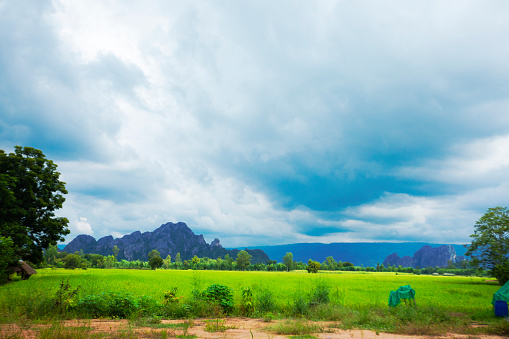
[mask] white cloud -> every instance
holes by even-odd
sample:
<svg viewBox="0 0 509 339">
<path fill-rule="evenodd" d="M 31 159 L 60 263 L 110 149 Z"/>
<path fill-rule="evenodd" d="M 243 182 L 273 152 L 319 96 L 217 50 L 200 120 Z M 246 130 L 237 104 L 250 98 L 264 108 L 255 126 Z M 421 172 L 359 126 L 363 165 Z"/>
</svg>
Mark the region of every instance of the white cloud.
<svg viewBox="0 0 509 339">
<path fill-rule="evenodd" d="M 93 235 L 93 232 L 94 233 L 90 224 L 88 223 L 87 218 L 83 217 L 80 217 L 78 221 L 76 222 L 75 227 L 74 226 L 75 231 L 79 232 L 79 234 L 82 234 Z"/>
</svg>

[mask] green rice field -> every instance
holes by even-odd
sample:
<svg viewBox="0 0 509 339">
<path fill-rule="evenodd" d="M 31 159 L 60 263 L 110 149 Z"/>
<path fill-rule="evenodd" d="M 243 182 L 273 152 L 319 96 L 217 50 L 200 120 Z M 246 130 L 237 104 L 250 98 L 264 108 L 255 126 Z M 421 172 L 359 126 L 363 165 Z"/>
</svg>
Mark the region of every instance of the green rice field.
<svg viewBox="0 0 509 339">
<path fill-rule="evenodd" d="M 149 296 L 162 303 L 165 292 L 178 286 L 178 295 L 185 300 L 191 298 L 193 289 L 201 290 L 212 284 L 220 284 L 228 286 L 233 289 L 235 301 L 240 299 L 240 292 L 243 287 L 251 287 L 255 297 L 261 291 L 269 292 L 277 309 L 282 309 L 298 296 L 309 294 L 317 284 L 326 284 L 329 289 L 331 302 L 349 308 L 358 309 L 387 307 L 389 292 L 403 285 L 411 285 L 416 291 L 416 302 L 419 307 L 431 306 L 452 312 L 459 312 L 467 314 L 475 314 L 481 312 L 492 312 L 491 297 L 499 287 L 496 283 L 482 278 L 473 277 L 398 275 L 391 273 L 326 273 L 310 274 L 302 272 L 251 272 L 229 271 L 129 270 L 111 269 L 66 270 L 57 269 L 42 269 L 28 280 L 0 286 L 0 306 L 5 309 L 5 305 L 16 304 L 15 300 L 28 299 L 53 295 L 58 289 L 63 279 L 68 279 L 70 287 L 78 288 L 78 297 L 111 291 L 131 294 L 136 297 Z"/>
</svg>

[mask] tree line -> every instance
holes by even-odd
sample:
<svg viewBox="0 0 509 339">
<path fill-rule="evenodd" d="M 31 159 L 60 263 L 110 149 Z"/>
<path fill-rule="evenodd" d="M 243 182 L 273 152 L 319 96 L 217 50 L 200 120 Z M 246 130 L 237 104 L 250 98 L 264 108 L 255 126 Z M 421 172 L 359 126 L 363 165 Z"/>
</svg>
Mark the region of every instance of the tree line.
<svg viewBox="0 0 509 339">
<path fill-rule="evenodd" d="M 156 269 L 191 270 L 270 271 L 280 272 L 298 270 L 305 270 L 312 274 L 321 271 L 353 271 L 376 272 L 389 272 L 417 274 L 430 274 L 437 273 L 441 275 L 445 274 L 464 275 L 483 275 L 487 273 L 472 266 L 470 262 L 463 261 L 457 266 L 450 261 L 447 267 L 429 267 L 421 268 L 405 267 L 392 265 L 386 267 L 382 264 L 373 267 L 369 266 L 356 266 L 349 262 L 336 261 L 332 256 L 327 257 L 325 261 L 320 263 L 311 259 L 306 263 L 299 261 L 293 261 L 293 255 L 290 251 L 283 258 L 281 263 L 274 260 L 269 260 L 265 263 L 252 264 L 250 255 L 245 251 L 239 251 L 236 260 L 228 255 L 214 259 L 206 257 L 200 258 L 196 256 L 188 260 L 182 260 L 179 252 L 173 259 L 169 254 L 164 260 L 156 249 L 149 252 L 147 261 L 139 260 L 130 261 L 126 260 L 117 260 L 118 249 L 115 245 L 112 251 L 112 255 L 105 256 L 98 254 L 85 254 L 81 251 L 73 253 L 59 252 L 56 246 L 51 246 L 44 252 L 44 262 L 39 267 L 51 267 L 73 269 L 101 268 L 106 269 Z"/>
</svg>

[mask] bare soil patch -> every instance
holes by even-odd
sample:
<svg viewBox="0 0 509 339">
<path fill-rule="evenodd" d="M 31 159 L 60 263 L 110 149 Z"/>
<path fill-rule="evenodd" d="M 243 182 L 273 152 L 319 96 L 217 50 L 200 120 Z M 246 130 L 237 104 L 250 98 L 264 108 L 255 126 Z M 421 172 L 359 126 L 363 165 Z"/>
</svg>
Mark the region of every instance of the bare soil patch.
<svg viewBox="0 0 509 339">
<path fill-rule="evenodd" d="M 163 328 L 143 327 L 137 327 L 131 324 L 126 320 L 97 319 L 87 320 L 75 320 L 60 322 L 61 328 L 67 329 L 72 328 L 86 329 L 86 333 L 97 333 L 102 334 L 107 338 L 114 338 L 123 333 L 131 333 L 138 338 L 163 338 L 163 330 L 168 338 L 174 338 L 178 335 L 194 335 L 198 338 L 269 338 L 273 339 L 288 338 L 292 336 L 275 334 L 271 327 L 277 325 L 278 319 L 270 322 L 265 322 L 261 319 L 243 318 L 226 318 L 221 320 L 221 324 L 228 329 L 223 332 L 210 332 L 206 330 L 208 319 L 198 319 L 192 320 L 192 326 L 186 329 L 180 326 Z M 313 333 L 314 337 L 326 339 L 367 339 L 444 338 L 470 338 L 503 339 L 504 337 L 496 336 L 478 335 L 474 336 L 461 334 L 447 333 L 435 337 L 403 335 L 365 330 L 343 330 L 334 328 L 334 322 L 310 322 L 324 329 L 325 333 Z M 25 324 L 1 324 L 0 329 L 0 338 L 8 338 L 13 335 L 19 335 L 24 338 L 37 338 L 41 330 L 56 325 L 52 324 L 33 325 Z M 162 320 L 163 326 L 183 324 L 185 320 Z"/>
</svg>

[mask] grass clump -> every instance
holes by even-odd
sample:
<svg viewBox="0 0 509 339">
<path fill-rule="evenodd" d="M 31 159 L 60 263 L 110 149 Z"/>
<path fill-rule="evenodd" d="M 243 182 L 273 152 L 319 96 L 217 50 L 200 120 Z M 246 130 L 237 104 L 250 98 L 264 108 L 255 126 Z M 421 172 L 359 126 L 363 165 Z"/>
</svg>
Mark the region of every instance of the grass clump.
<svg viewBox="0 0 509 339">
<path fill-rule="evenodd" d="M 288 319 L 279 322 L 269 328 L 272 331 L 277 334 L 284 335 L 309 335 L 313 333 L 319 333 L 324 332 L 322 328 L 318 325 L 303 319 L 295 320 L 288 320 Z"/>
<path fill-rule="evenodd" d="M 225 325 L 225 320 L 223 319 L 216 319 L 214 320 L 206 320 L 206 324 L 205 331 L 214 333 L 217 332 L 224 332 L 229 329 L 233 329 L 234 327 Z"/>
</svg>

